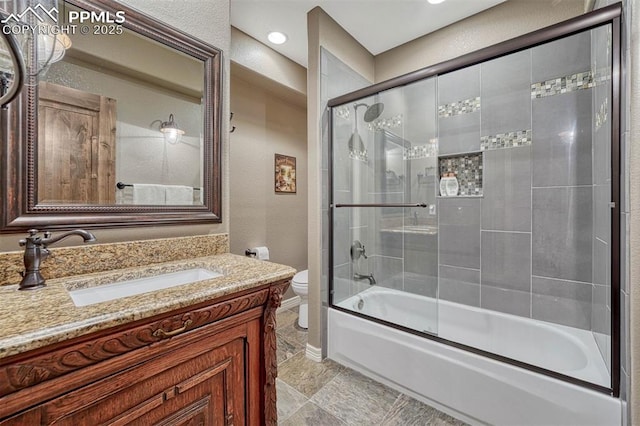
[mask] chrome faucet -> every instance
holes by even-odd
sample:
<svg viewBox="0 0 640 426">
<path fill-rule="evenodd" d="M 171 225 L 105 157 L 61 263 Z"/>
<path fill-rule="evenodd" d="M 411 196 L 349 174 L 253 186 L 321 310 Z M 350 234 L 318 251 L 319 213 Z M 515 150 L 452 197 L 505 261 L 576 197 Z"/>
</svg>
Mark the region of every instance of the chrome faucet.
<svg viewBox="0 0 640 426">
<path fill-rule="evenodd" d="M 19 290 L 30 290 L 39 288 L 45 286 L 45 280 L 40 271 L 40 265 L 48 256 L 51 252 L 46 248 L 50 245 L 73 235 L 81 236 L 85 242 L 91 242 L 96 241 L 95 236 L 89 232 L 81 229 L 76 229 L 54 237 L 51 236 L 51 232 L 44 232 L 43 237 L 38 236 L 39 231 L 35 229 L 28 230 L 29 236 L 19 241 L 20 247 L 25 247 L 24 258 L 25 271 L 21 272 L 22 278 L 19 286 Z"/>
<path fill-rule="evenodd" d="M 354 273 L 354 274 L 353 278 L 357 280 L 362 280 L 366 279 L 369 280 L 369 284 L 371 285 L 375 285 L 376 283 L 376 281 L 373 275 L 374 274 L 365 275 L 357 273 Z"/>
</svg>

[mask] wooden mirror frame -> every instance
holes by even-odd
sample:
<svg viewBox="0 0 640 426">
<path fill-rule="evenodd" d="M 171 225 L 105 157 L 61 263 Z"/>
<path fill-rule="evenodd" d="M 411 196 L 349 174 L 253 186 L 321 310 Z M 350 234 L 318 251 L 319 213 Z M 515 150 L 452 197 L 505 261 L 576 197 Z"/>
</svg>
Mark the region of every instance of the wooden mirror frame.
<svg viewBox="0 0 640 426">
<path fill-rule="evenodd" d="M 37 148 L 38 124 L 37 120 L 38 100 L 37 86 L 24 86 L 21 95 L 2 111 L 0 122 L 2 135 L 0 151 L 0 221 L 0 233 L 20 232 L 33 228 L 45 229 L 92 228 L 103 228 L 119 226 L 145 226 L 171 224 L 189 224 L 209 222 L 221 222 L 221 63 L 222 51 L 183 32 L 113 0 L 64 0 L 68 3 L 86 10 L 100 12 L 125 11 L 126 19 L 122 26 L 127 29 L 202 61 L 204 66 L 203 169 L 203 188 L 204 194 L 202 206 L 158 206 L 66 204 L 38 205 L 36 192 Z"/>
</svg>

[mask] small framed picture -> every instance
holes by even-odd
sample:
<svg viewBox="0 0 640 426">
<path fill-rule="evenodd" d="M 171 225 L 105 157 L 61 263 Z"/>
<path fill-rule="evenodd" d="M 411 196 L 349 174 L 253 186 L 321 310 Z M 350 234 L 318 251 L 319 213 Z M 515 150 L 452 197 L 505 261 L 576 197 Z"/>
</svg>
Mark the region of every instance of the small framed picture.
<svg viewBox="0 0 640 426">
<path fill-rule="evenodd" d="M 289 156 L 279 154 L 275 154 L 275 193 L 296 193 L 296 158 Z"/>
</svg>

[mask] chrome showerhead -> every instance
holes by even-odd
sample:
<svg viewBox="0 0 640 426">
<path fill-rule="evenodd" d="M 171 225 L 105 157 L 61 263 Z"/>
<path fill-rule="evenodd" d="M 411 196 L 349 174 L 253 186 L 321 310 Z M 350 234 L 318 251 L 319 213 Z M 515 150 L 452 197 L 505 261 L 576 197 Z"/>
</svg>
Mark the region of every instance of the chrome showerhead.
<svg viewBox="0 0 640 426">
<path fill-rule="evenodd" d="M 379 102 L 380 103 L 375 103 L 370 106 L 365 103 L 358 103 L 354 104 L 354 109 L 356 112 L 357 117 L 357 109 L 362 106 L 367 108 L 364 115 L 364 121 L 368 123 L 372 122 L 380 116 L 384 110 L 384 104 Z"/>
<path fill-rule="evenodd" d="M 368 107 L 364 115 L 364 121 L 368 123 L 372 122 L 380 116 L 384 110 L 384 104 L 382 103 L 376 103 Z"/>
</svg>

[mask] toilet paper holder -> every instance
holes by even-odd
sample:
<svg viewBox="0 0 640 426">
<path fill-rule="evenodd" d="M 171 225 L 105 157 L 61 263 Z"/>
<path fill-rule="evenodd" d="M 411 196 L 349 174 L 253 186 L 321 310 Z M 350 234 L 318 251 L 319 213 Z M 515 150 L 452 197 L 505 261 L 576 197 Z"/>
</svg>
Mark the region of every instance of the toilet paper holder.
<svg viewBox="0 0 640 426">
<path fill-rule="evenodd" d="M 270 260 L 270 255 L 268 247 L 264 246 L 259 246 L 257 247 L 252 247 L 245 250 L 245 255 L 252 258 L 260 260 L 266 261 Z"/>
</svg>

